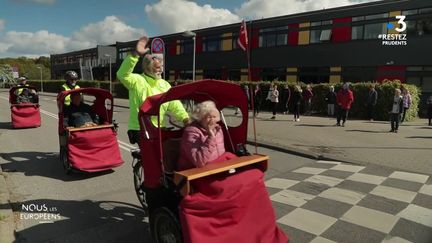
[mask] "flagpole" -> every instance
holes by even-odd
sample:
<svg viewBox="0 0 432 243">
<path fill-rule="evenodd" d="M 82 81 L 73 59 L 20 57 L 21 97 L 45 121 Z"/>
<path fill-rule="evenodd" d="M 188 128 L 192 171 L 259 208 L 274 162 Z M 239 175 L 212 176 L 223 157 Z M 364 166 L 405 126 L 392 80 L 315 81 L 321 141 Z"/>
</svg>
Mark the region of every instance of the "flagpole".
<svg viewBox="0 0 432 243">
<path fill-rule="evenodd" d="M 252 86 L 252 90 L 250 86 L 249 89 L 251 100 L 251 105 L 253 121 L 254 140 L 255 148 L 255 154 L 258 154 L 257 138 L 256 131 L 256 126 L 255 107 L 254 95 L 255 97 L 255 90 Z M 249 81 L 252 81 L 251 65 L 250 54 L 250 49 L 252 37 L 252 21 L 250 21 L 250 31 L 248 31 L 248 40 L 249 38 L 248 44 L 246 50 L 247 48 L 246 54 L 247 52 L 248 73 L 248 77 Z M 246 28 L 247 30 L 247 26 L 246 24 Z"/>
</svg>

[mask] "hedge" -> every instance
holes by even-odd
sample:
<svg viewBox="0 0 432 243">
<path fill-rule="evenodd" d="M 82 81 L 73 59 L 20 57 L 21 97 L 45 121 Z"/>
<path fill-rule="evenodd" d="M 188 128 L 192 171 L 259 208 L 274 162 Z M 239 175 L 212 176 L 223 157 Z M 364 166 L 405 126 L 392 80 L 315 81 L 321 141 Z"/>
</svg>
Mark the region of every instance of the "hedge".
<svg viewBox="0 0 432 243">
<path fill-rule="evenodd" d="M 374 112 L 377 120 L 389 120 L 388 111 L 390 110 L 395 88 L 401 88 L 402 85 L 411 92 L 412 100 L 412 107 L 407 111 L 406 119 L 411 120 L 418 116 L 421 92 L 416 85 L 402 84 L 398 81 L 391 81 L 380 83 L 374 83 L 378 94 L 378 102 Z M 362 119 L 366 118 L 367 111 L 365 103 L 366 97 L 370 83 L 353 83 L 350 87 L 354 94 L 355 100 L 348 116 Z M 314 95 L 312 102 L 312 110 L 315 115 L 327 115 L 327 105 L 324 98 L 332 84 L 324 83 L 322 84 L 311 84 Z M 252 90 L 256 84 L 259 84 L 262 90 L 262 96 L 261 109 L 270 111 L 270 102 L 265 100 L 270 85 L 270 81 L 250 82 L 234 82 L 239 84 L 243 87 L 248 85 Z M 44 92 L 58 92 L 60 88 L 65 82 L 62 80 L 48 80 L 44 81 Z M 109 81 L 78 81 L 79 87 L 95 87 L 109 90 Z M 115 97 L 128 99 L 128 90 L 119 82 L 113 82 L 113 93 Z M 280 97 L 284 96 L 283 86 L 287 83 L 292 95 L 294 89 L 297 84 L 293 83 L 281 82 L 277 81 L 272 83 L 277 84 L 280 92 Z M 32 85 L 40 89 L 40 81 L 28 81 L 28 84 Z M 342 83 L 334 84 L 335 92 L 342 88 Z M 283 108 L 281 99 L 277 110 L 281 112 Z M 178 84 L 192 82 L 189 80 L 184 81 L 177 81 Z M 293 104 L 289 101 L 289 110 L 293 111 Z M 301 86 L 303 90 L 307 87 L 302 82 Z"/>
<path fill-rule="evenodd" d="M 389 113 L 393 101 L 394 93 L 394 89 L 404 87 L 409 91 L 412 97 L 412 107 L 407 111 L 406 120 L 411 120 L 418 116 L 419 110 L 420 95 L 421 93 L 419 88 L 416 85 L 402 84 L 398 81 L 387 81 L 389 82 L 377 83 L 373 83 L 378 94 L 378 102 L 375 108 L 375 116 L 376 120 L 389 120 Z M 349 116 L 356 118 L 363 119 L 367 118 L 366 97 L 369 91 L 369 85 L 372 83 L 355 83 L 350 85 L 350 89 L 353 91 L 354 97 L 354 102 Z M 313 84 L 311 85 L 314 95 L 312 99 L 312 110 L 314 114 L 321 115 L 327 115 L 327 105 L 325 98 L 330 86 L 333 85 L 336 93 L 342 88 L 343 83 L 333 84 L 323 83 L 321 84 Z M 270 102 L 265 100 L 270 86 L 270 82 L 241 82 L 240 85 L 243 86 L 248 85 L 253 89 L 256 84 L 259 83 L 262 90 L 262 94 L 261 108 L 264 110 L 270 110 Z M 274 82 L 277 86 L 281 97 L 285 96 L 283 88 L 285 84 L 288 84 L 292 96 L 296 83 L 278 82 Z M 278 110 L 281 112 L 283 108 L 282 101 L 279 100 Z M 289 101 L 289 110 L 293 111 L 293 104 Z M 306 90 L 306 85 L 301 83 L 302 90 Z"/>
</svg>

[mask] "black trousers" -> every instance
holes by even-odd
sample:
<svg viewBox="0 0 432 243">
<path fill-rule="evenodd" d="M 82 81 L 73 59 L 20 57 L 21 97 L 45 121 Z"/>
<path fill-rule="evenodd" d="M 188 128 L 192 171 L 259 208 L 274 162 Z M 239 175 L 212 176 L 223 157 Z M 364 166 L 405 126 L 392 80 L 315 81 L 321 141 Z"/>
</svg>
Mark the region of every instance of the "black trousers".
<svg viewBox="0 0 432 243">
<path fill-rule="evenodd" d="M 400 123 L 401 121 L 401 123 L 405 121 L 406 113 L 409 108 L 404 107 L 403 110 L 403 112 L 402 117 Z"/>
<path fill-rule="evenodd" d="M 294 116 L 294 119 L 296 119 L 300 117 L 300 104 L 298 103 L 296 104 L 294 104 L 294 108 L 293 112 Z"/>
<path fill-rule="evenodd" d="M 337 116 L 337 123 L 340 124 L 341 119 L 343 123 L 345 123 L 348 116 L 349 111 L 348 109 L 344 109 L 340 107 L 338 107 Z"/>
<path fill-rule="evenodd" d="M 399 125 L 401 117 L 399 113 L 391 113 L 390 116 L 391 126 L 391 130 L 393 131 L 398 130 Z"/>
<path fill-rule="evenodd" d="M 272 108 L 273 116 L 277 115 L 276 114 L 277 108 L 278 103 L 276 102 L 272 102 Z"/>
</svg>

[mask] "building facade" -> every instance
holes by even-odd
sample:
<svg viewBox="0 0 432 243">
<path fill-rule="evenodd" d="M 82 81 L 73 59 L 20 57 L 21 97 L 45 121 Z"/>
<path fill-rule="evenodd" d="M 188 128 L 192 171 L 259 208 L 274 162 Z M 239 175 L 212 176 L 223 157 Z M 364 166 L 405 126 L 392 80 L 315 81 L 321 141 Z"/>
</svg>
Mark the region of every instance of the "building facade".
<svg viewBox="0 0 432 243">
<path fill-rule="evenodd" d="M 247 21 L 250 49 L 251 77 L 252 81 L 264 80 L 269 81 L 273 80 L 310 83 L 318 83 L 327 82 L 334 83 L 347 81 L 351 82 L 378 81 L 398 79 L 403 82 L 415 84 L 421 87 L 424 92 L 432 92 L 432 10 L 432 0 L 394 0 L 376 2 L 257 20 Z M 248 80 L 247 59 L 246 53 L 237 46 L 237 39 L 241 23 L 227 25 L 195 30 L 195 43 L 191 37 L 185 37 L 182 33 L 160 36 L 165 42 L 165 78 L 170 80 L 185 79 L 192 79 L 193 53 L 196 53 L 196 79 L 208 78 L 243 81 Z M 112 69 L 116 70 L 128 53 L 135 48 L 136 41 L 116 43 L 116 60 Z M 405 42 L 399 45 L 383 45 L 382 35 L 399 34 L 405 35 Z M 67 64 L 72 68 L 72 63 L 65 64 L 64 59 L 69 60 L 71 53 L 52 56 L 53 65 L 56 65 L 60 57 L 61 69 L 53 69 L 54 77 L 59 74 L 58 70 L 66 70 Z M 401 26 L 395 16 L 405 16 L 406 31 L 398 32 L 395 28 Z M 93 49 L 72 53 L 76 56 L 80 53 L 95 53 Z M 136 71 L 141 71 L 141 66 L 137 65 Z"/>
</svg>

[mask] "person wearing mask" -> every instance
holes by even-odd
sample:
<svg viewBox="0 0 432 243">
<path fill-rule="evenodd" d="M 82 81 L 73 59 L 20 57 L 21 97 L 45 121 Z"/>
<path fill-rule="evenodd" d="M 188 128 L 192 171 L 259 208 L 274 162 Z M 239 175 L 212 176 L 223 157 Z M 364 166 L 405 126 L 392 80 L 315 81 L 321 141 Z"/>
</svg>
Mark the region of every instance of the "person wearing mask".
<svg viewBox="0 0 432 243">
<path fill-rule="evenodd" d="M 129 95 L 129 108 L 130 112 L 128 126 L 128 135 L 131 143 L 137 143 L 139 140 L 139 133 L 140 127 L 138 117 L 139 109 L 147 97 L 165 92 L 167 92 L 171 87 L 168 82 L 161 78 L 162 68 L 161 60 L 149 53 L 149 49 L 147 46 L 149 39 L 145 36 L 138 40 L 135 50 L 125 58 L 117 72 L 117 76 L 121 83 L 128 89 Z M 174 116 L 179 121 L 183 121 L 184 125 L 188 123 L 189 118 L 188 114 L 180 101 L 176 100 L 177 101 L 171 101 L 161 105 L 160 118 L 160 124 L 165 124 L 165 115 L 168 112 Z M 140 74 L 133 73 L 133 71 L 140 58 L 142 58 L 143 68 L 144 72 Z M 152 123 L 157 127 L 157 117 L 152 117 Z"/>
<path fill-rule="evenodd" d="M 60 92 L 65 91 L 81 88 L 76 84 L 78 79 L 78 74 L 74 71 L 67 71 L 65 75 L 65 79 L 66 81 L 61 87 Z M 71 98 L 70 95 L 67 95 L 64 100 L 64 102 L 65 106 L 69 106 L 71 102 Z"/>
<path fill-rule="evenodd" d="M 258 116 L 258 113 L 259 115 L 262 99 L 262 92 L 259 84 L 258 83 L 255 87 L 253 95 L 254 95 L 254 116 Z"/>
<path fill-rule="evenodd" d="M 348 116 L 349 111 L 351 108 L 352 104 L 354 101 L 354 97 L 353 93 L 350 89 L 349 87 L 349 83 L 345 83 L 342 88 L 337 94 L 338 113 L 337 114 L 337 126 L 341 126 L 341 119 L 342 121 L 342 127 L 344 127 Z"/>
<path fill-rule="evenodd" d="M 289 112 L 289 103 L 291 96 L 291 92 L 289 88 L 289 84 L 288 86 L 287 82 L 284 86 L 282 93 L 282 98 L 283 114 L 288 114 Z"/>
</svg>

